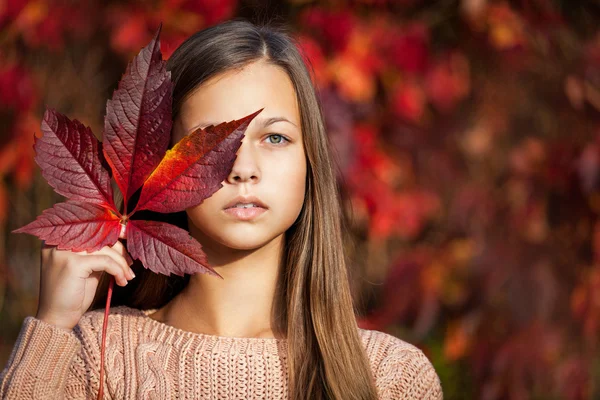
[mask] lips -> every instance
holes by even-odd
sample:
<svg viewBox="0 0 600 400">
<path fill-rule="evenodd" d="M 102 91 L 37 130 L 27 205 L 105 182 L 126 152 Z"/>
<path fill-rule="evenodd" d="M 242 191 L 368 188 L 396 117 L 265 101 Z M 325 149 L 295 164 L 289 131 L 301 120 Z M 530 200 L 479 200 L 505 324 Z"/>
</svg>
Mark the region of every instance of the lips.
<svg viewBox="0 0 600 400">
<path fill-rule="evenodd" d="M 264 208 L 260 207 L 252 207 L 246 208 L 232 207 L 224 210 L 223 212 L 228 215 L 240 221 L 251 221 L 257 218 L 268 211 Z"/>
<path fill-rule="evenodd" d="M 248 195 L 250 196 L 238 196 L 234 198 L 225 205 L 224 209 L 228 209 L 234 207 L 235 207 L 236 204 L 240 203 L 249 204 L 247 203 L 252 203 L 259 208 L 268 209 L 268 206 L 257 197 L 252 195 Z"/>
</svg>

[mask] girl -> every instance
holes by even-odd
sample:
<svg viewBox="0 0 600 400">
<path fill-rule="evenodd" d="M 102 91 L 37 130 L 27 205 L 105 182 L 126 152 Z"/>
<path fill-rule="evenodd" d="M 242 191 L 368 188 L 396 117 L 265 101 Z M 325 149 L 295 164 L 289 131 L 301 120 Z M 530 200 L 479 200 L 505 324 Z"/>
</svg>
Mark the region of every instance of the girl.
<svg viewBox="0 0 600 400">
<path fill-rule="evenodd" d="M 167 215 L 155 213 L 151 216 L 184 227 L 201 243 L 210 263 L 224 280 L 205 274 L 181 277 L 157 275 L 139 265 L 133 265 L 137 278 L 129 270 L 132 263 L 121 242 L 93 253 L 60 251 L 50 246 L 42 249 L 40 304 L 35 317 L 27 316 L 9 361 L 0 378 L 0 398 L 95 398 L 99 389 L 100 343 L 108 273 L 117 279 L 106 340 L 106 395 L 112 399 L 346 399 L 443 399 L 439 379 L 427 358 L 416 347 L 385 333 L 357 328 L 343 252 L 344 220 L 323 118 L 310 76 L 293 39 L 282 29 L 256 26 L 239 18 L 202 30 L 183 42 L 166 64 L 174 84 L 172 146 L 185 135 L 200 127 L 236 119 L 265 108 L 249 125 L 231 171 L 222 188 L 200 204 L 181 213 Z"/>
</svg>

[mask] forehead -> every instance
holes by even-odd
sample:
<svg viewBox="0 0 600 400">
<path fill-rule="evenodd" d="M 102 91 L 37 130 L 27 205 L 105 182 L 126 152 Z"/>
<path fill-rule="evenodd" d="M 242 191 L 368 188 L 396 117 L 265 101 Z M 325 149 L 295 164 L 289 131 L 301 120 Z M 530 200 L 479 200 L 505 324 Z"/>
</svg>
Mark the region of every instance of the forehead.
<svg viewBox="0 0 600 400">
<path fill-rule="evenodd" d="M 202 123 L 218 123 L 241 118 L 263 108 L 265 108 L 256 118 L 283 117 L 288 119 L 300 127 L 300 120 L 299 109 L 295 90 L 289 76 L 282 68 L 263 61 L 258 61 L 247 65 L 240 69 L 227 71 L 204 82 L 187 97 L 181 107 L 179 118 L 185 132 Z M 255 119 L 250 123 L 254 126 Z"/>
</svg>

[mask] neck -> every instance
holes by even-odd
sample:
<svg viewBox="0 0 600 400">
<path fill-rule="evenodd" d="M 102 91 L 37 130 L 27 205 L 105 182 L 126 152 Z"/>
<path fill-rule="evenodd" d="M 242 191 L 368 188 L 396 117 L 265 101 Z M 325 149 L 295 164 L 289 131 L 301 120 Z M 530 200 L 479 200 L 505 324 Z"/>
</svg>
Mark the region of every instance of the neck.
<svg viewBox="0 0 600 400">
<path fill-rule="evenodd" d="M 205 236 L 190 222 L 190 234 L 201 243 L 211 265 L 224 279 L 201 273 L 192 275 L 186 288 L 153 317 L 169 324 L 188 331 L 220 336 L 270 338 L 276 337 L 272 323 L 272 313 L 284 238 L 282 234 L 260 248 L 249 250 L 233 250 L 216 243 Z"/>
</svg>

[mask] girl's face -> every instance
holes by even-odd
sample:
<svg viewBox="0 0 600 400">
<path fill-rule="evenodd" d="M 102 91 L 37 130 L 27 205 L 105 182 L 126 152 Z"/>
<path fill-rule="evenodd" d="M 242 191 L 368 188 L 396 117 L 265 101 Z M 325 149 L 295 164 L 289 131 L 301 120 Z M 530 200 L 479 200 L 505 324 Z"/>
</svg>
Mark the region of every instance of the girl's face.
<svg viewBox="0 0 600 400">
<path fill-rule="evenodd" d="M 299 109 L 293 84 L 285 71 L 279 67 L 260 61 L 246 65 L 242 70 L 228 71 L 209 79 L 186 98 L 174 123 L 173 138 L 175 142 L 199 127 L 238 119 L 264 108 L 249 124 L 230 174 L 222 183 L 223 187 L 198 205 L 187 209 L 190 227 L 204 247 L 215 250 L 223 246 L 231 249 L 248 250 L 259 248 L 282 236 L 299 216 L 304 200 L 306 176 L 306 163 L 301 130 Z M 266 205 L 266 210 L 248 220 L 235 215 L 239 211 L 226 210 L 227 205 L 238 196 L 255 196 Z"/>
</svg>

